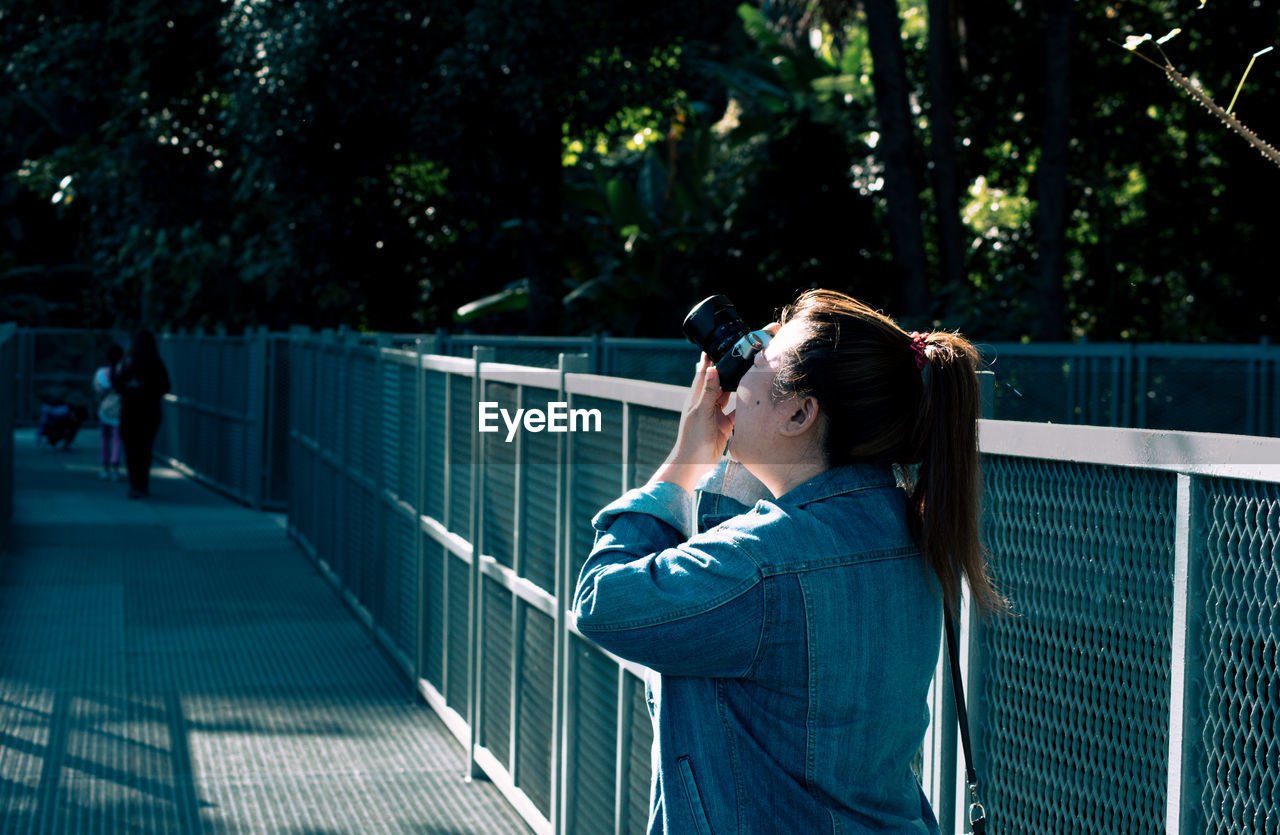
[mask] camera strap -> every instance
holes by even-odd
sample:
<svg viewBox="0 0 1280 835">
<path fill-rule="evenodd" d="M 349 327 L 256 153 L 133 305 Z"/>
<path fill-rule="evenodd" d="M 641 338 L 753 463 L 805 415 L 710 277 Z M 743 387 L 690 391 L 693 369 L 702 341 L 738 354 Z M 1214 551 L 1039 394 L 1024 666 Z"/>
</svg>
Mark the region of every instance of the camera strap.
<svg viewBox="0 0 1280 835">
<path fill-rule="evenodd" d="M 974 835 L 984 835 L 985 831 L 986 814 L 985 809 L 978 798 L 977 787 L 977 776 L 971 750 L 967 711 L 960 670 L 958 645 L 955 625 L 951 616 L 944 613 L 944 622 L 949 655 L 953 689 L 958 723 L 965 763 L 965 780 L 970 799 L 968 818 Z"/>
</svg>

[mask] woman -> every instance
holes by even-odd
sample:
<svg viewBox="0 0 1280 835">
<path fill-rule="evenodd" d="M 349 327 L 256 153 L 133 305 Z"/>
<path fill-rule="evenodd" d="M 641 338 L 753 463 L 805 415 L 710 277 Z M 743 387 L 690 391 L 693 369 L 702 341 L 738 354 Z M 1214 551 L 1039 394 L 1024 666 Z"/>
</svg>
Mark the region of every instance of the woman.
<svg viewBox="0 0 1280 835">
<path fill-rule="evenodd" d="M 605 648 L 653 669 L 648 686 L 656 733 L 650 833 L 719 833 L 752 831 L 937 833 L 937 824 L 910 765 L 928 725 L 927 692 L 938 657 L 941 614 L 957 605 L 963 575 L 984 613 L 1008 606 L 988 577 L 978 533 L 979 486 L 977 352 L 954 333 L 908 334 L 887 317 L 838 292 L 810 291 L 784 312 L 772 338 L 738 386 L 735 412 L 722 414 L 728 398 L 704 354 L 670 455 L 648 483 L 606 506 L 593 521 L 598 538 L 580 576 L 574 603 L 578 630 Z M 895 465 L 919 464 L 909 493 L 897 485 Z M 732 463 L 719 462 L 727 441 Z"/>
<path fill-rule="evenodd" d="M 123 444 L 130 488 L 128 495 L 132 500 L 149 496 L 149 476 L 153 445 L 162 417 L 162 401 L 171 386 L 168 373 L 159 355 L 155 335 L 145 329 L 135 334 L 129 350 L 113 376 L 113 384 L 121 396 L 120 431 Z"/>
</svg>

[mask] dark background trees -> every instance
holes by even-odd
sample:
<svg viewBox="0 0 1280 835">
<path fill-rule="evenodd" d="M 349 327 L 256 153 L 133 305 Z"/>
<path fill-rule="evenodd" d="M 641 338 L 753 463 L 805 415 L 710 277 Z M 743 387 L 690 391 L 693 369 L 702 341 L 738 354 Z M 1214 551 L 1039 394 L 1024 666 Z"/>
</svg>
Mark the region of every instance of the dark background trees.
<svg viewBox="0 0 1280 835">
<path fill-rule="evenodd" d="M 988 339 L 1058 338 L 1252 341 L 1270 333 L 1279 304 L 1269 235 L 1277 226 L 1277 168 L 1121 44 L 1129 34 L 1184 29 L 1163 49 L 1225 107 L 1252 52 L 1275 42 L 1278 12 L 1255 3 L 1205 7 L 1155 0 L 1111 4 L 878 0 L 745 4 L 712 0 L 649 3 L 642 14 L 616 4 L 293 0 L 86 2 L 5 0 L 0 11 L 0 316 L 29 324 L 193 326 L 338 325 L 404 332 L 445 327 L 508 331 L 674 335 L 677 313 L 709 292 L 730 291 L 748 316 L 761 318 L 803 286 L 842 288 L 925 327 L 935 318 Z M 1265 139 L 1280 140 L 1280 56 L 1259 58 L 1234 111 Z"/>
</svg>

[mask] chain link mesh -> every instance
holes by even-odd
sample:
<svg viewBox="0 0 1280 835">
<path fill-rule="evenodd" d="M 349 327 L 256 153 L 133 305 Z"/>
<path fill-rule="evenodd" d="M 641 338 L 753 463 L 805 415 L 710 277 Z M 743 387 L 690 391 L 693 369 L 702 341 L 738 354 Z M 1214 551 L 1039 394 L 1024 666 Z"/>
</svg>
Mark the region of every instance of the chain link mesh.
<svg viewBox="0 0 1280 835">
<path fill-rule="evenodd" d="M 1198 646 L 1188 646 L 1189 661 L 1201 664 L 1199 693 L 1191 726 L 1201 728 L 1198 774 L 1203 775 L 1198 831 L 1271 835 L 1280 832 L 1280 693 L 1277 647 L 1280 642 L 1280 485 L 1212 478 L 1199 484 L 1204 531 L 1198 584 L 1203 590 L 1203 602 L 1195 621 L 1199 627 Z"/>
<path fill-rule="evenodd" d="M 1185 658 L 1172 658 L 1180 591 L 1174 584 L 1179 475 L 1169 472 L 987 454 L 986 534 L 998 579 L 1019 613 L 976 628 L 969 672 L 971 718 L 992 832 L 1164 832 L 1169 808 L 1182 808 L 1182 831 L 1280 834 L 1275 798 L 1280 765 L 1280 677 L 1276 671 L 1280 626 L 1280 485 L 1193 478 Z M 517 446 L 495 437 L 481 439 L 487 474 L 478 509 L 487 553 L 500 569 L 483 574 L 482 667 L 473 695 L 468 674 L 469 571 L 467 561 L 391 511 L 369 485 L 411 499 L 418 487 L 403 466 L 422 452 L 421 512 L 463 538 L 471 533 L 471 438 L 476 418 L 469 374 L 396 367 L 361 348 L 317 342 L 295 350 L 293 424 L 291 523 L 406 654 L 411 654 L 414 616 L 421 617 L 420 673 L 460 716 L 473 696 L 482 707 L 481 737 L 543 816 L 552 812 L 551 774 L 562 777 L 568 831 L 640 827 L 645 816 L 649 741 L 641 684 L 570 630 L 559 634 L 540 594 L 517 599 L 522 583 L 497 583 L 505 569 L 553 594 L 557 568 L 571 585 L 591 544 L 590 516 L 628 484 L 644 481 L 670 446 L 679 415 L 635 403 L 627 407 L 629 432 L 577 433 L 568 438 L 567 473 L 558 473 L 557 443 L 548 433 L 525 433 Z M 485 395 L 509 407 L 541 405 L 547 393 L 526 388 L 518 405 L 511 384 L 489 382 Z M 572 396 L 573 406 L 601 409 L 604 427 L 623 427 L 623 405 L 607 397 Z M 421 598 L 396 608 L 396 575 L 401 594 L 417 593 L 418 575 L 393 570 L 408 563 L 415 536 L 421 553 Z M 560 641 L 567 657 L 565 705 L 554 705 L 554 651 Z M 518 521 L 556 517 L 567 516 L 568 553 L 556 550 L 555 528 Z M 1171 721 L 1179 721 L 1185 748 L 1170 762 Z M 1170 694 L 1178 675 L 1185 676 L 1184 717 Z M 565 710 L 561 739 L 552 739 L 552 714 Z M 423 420 L 412 412 L 423 385 Z M 1180 796 L 1168 789 L 1181 768 Z"/>
<path fill-rule="evenodd" d="M 0 392 L 0 546 L 6 542 L 13 512 L 14 470 L 14 438 L 16 385 L 6 385 Z M 14 381 L 18 366 L 18 335 L 15 327 L 10 324 L 0 325 L 0 380 Z"/>
<path fill-rule="evenodd" d="M 985 753 L 984 796 L 994 832 L 1084 832 L 1163 833 L 1166 808 L 1176 475 L 1042 460 L 986 457 L 987 538 L 999 582 L 1014 601 L 1017 616 L 997 620 L 981 628 L 982 671 L 972 696 L 975 739 Z"/>
</svg>

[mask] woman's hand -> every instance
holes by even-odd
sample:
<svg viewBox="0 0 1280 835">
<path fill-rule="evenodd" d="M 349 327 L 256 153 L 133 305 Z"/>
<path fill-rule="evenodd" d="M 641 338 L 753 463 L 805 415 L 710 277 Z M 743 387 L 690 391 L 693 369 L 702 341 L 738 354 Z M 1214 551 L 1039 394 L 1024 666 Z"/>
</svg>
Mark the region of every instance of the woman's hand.
<svg viewBox="0 0 1280 835">
<path fill-rule="evenodd" d="M 707 355 L 703 352 L 682 413 L 677 439 L 671 452 L 649 482 L 672 482 L 691 492 L 700 479 L 718 463 L 727 445 L 733 426 L 733 416 L 724 414 L 723 409 L 732 393 L 721 391 L 717 371 Z"/>
</svg>

